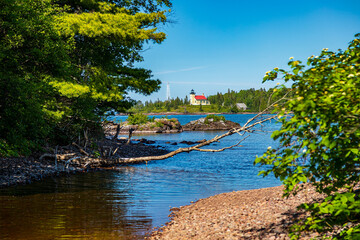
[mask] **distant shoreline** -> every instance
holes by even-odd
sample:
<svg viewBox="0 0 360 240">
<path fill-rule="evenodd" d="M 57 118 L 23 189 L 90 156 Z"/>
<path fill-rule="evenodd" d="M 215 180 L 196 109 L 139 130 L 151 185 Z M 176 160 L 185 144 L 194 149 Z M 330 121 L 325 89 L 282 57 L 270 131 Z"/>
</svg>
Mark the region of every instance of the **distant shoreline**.
<svg viewBox="0 0 360 240">
<path fill-rule="evenodd" d="M 156 115 L 202 115 L 219 114 L 237 115 L 250 114 L 258 114 L 258 112 L 248 112 L 230 113 L 224 113 L 206 112 L 199 112 L 191 113 L 173 112 L 161 112 L 159 113 L 142 113 L 145 115 L 151 115 L 149 116 Z M 130 114 L 122 113 L 118 113 L 117 116 L 125 116 Z"/>
</svg>

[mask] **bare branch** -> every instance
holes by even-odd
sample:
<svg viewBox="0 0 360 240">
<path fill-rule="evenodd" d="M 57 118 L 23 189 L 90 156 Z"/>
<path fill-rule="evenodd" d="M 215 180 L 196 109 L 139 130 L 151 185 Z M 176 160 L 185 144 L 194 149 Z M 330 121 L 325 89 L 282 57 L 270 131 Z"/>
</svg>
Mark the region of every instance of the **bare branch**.
<svg viewBox="0 0 360 240">
<path fill-rule="evenodd" d="M 276 104 L 277 104 L 285 99 L 286 97 L 292 90 L 289 91 L 281 98 L 269 105 L 261 112 L 256 115 L 248 120 L 245 124 L 244 126 L 246 126 L 259 117 L 263 115 L 268 111 Z"/>
<path fill-rule="evenodd" d="M 123 127 L 120 127 L 120 124 L 117 124 L 117 127 L 116 132 L 113 138 L 113 140 L 116 140 L 117 139 L 120 132 L 120 129 Z"/>
<path fill-rule="evenodd" d="M 68 158 L 68 157 L 72 157 L 72 156 L 76 155 L 76 153 L 62 154 L 50 154 L 46 153 L 42 155 L 39 159 L 41 160 L 45 158 L 55 158 L 55 156 L 57 160 L 64 160 Z"/>
<path fill-rule="evenodd" d="M 271 92 L 270 97 L 269 95 L 267 106 L 271 105 L 270 104 L 271 99 L 274 93 L 274 92 L 275 91 Z"/>
<path fill-rule="evenodd" d="M 78 148 L 80 152 L 81 153 L 87 156 L 89 156 L 89 153 L 88 153 L 77 144 L 74 142 L 73 141 L 72 145 Z"/>
<path fill-rule="evenodd" d="M 115 155 L 119 148 L 118 146 L 111 155 L 111 156 Z"/>
<path fill-rule="evenodd" d="M 101 167 L 119 164 L 128 164 L 135 163 L 146 162 L 153 160 L 161 160 L 169 158 L 174 156 L 180 153 L 187 152 L 195 151 L 208 152 L 220 152 L 240 145 L 241 142 L 245 140 L 248 136 L 240 140 L 237 144 L 219 149 L 200 149 L 203 147 L 211 144 L 231 135 L 238 133 L 241 137 L 246 133 L 251 133 L 255 131 L 253 128 L 258 125 L 262 125 L 263 123 L 268 122 L 277 117 L 277 115 L 273 115 L 263 119 L 252 122 L 256 119 L 263 115 L 272 107 L 276 104 L 284 100 L 291 91 L 289 91 L 280 99 L 274 102 L 264 109 L 264 110 L 248 120 L 244 125 L 238 128 L 234 128 L 223 134 L 219 136 L 218 135 L 213 138 L 209 140 L 204 141 L 192 147 L 180 148 L 176 150 L 166 154 L 158 156 L 132 157 L 134 158 L 117 158 L 111 157 L 107 159 L 103 158 L 93 158 L 88 155 L 84 157 L 81 157 L 79 162 L 86 162 L 86 164 L 95 167 Z M 130 132 L 128 142 L 129 142 L 131 137 Z M 118 150 L 116 149 L 112 155 Z"/>
<path fill-rule="evenodd" d="M 133 158 L 123 158 L 109 159 L 97 158 L 85 157 L 80 160 L 86 161 L 88 165 L 95 166 L 106 166 L 120 164 L 128 164 L 135 163 L 146 162 L 154 160 L 163 160 L 174 156 L 180 153 L 186 152 L 197 151 L 202 151 L 207 152 L 205 151 L 211 152 L 210 151 L 214 152 L 222 150 L 222 151 L 233 147 L 240 144 L 241 140 L 238 144 L 218 150 L 203 150 L 205 149 L 199 150 L 203 147 L 219 141 L 221 139 L 234 134 L 242 132 L 247 132 L 251 131 L 251 128 L 264 122 L 270 121 L 272 119 L 276 118 L 276 115 L 269 117 L 257 122 L 248 125 L 248 123 L 242 127 L 234 129 L 232 129 L 225 133 L 219 136 L 215 136 L 215 137 L 209 140 L 203 142 L 191 147 L 184 148 L 180 148 L 176 150 L 166 154 L 158 156 L 135 157 Z"/>
<path fill-rule="evenodd" d="M 250 136 L 249 134 L 248 136 L 247 136 L 240 140 L 237 144 L 230 146 L 219 149 L 195 149 L 193 150 L 204 152 L 220 152 L 225 150 L 230 149 L 234 147 L 239 146 L 240 143 Z"/>
</svg>

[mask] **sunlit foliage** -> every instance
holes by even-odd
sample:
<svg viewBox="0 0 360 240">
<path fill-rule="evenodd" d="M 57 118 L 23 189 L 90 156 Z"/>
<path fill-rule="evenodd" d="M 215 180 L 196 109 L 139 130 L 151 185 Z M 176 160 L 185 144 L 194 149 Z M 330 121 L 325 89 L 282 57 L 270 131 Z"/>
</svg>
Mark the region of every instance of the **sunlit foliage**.
<svg viewBox="0 0 360 240">
<path fill-rule="evenodd" d="M 114 111 L 123 112 L 135 103 L 128 96 L 129 91 L 148 95 L 159 89 L 160 81 L 152 78 L 150 70 L 134 67 L 135 63 L 143 60 L 141 53 L 145 43 L 161 43 L 166 37 L 164 33 L 158 30 L 158 26 L 167 22 L 166 16 L 171 3 L 166 0 L 107 1 L 97 0 L 5 0 L 0 2 L 0 59 L 1 63 L 0 78 L 0 116 L 1 148 L 16 149 L 22 153 L 27 153 L 32 149 L 45 143 L 62 144 L 83 136 L 83 132 L 97 128 L 105 115 Z"/>
<path fill-rule="evenodd" d="M 360 206 L 359 191 L 356 187 L 360 179 L 360 62 L 360 37 L 358 33 L 346 50 L 334 52 L 324 49 L 319 56 L 308 57 L 307 66 L 291 58 L 288 64 L 292 71 L 287 71 L 277 68 L 265 74 L 264 81 L 273 80 L 281 76 L 285 81 L 291 83 L 294 95 L 284 106 L 279 108 L 280 114 L 281 129 L 273 133 L 272 137 L 280 141 L 280 147 L 276 149 L 270 149 L 261 157 L 257 158 L 255 162 L 264 165 L 271 165 L 271 170 L 261 172 L 265 176 L 271 172 L 285 184 L 285 195 L 296 194 L 299 189 L 300 183 L 310 183 L 315 186 L 317 192 L 325 194 L 325 200 L 311 204 L 305 203 L 300 207 L 311 214 L 294 226 L 292 235 L 295 240 L 303 231 L 315 231 L 324 236 L 329 235 L 336 239 L 360 239 Z M 283 115 L 290 112 L 290 118 Z"/>
</svg>

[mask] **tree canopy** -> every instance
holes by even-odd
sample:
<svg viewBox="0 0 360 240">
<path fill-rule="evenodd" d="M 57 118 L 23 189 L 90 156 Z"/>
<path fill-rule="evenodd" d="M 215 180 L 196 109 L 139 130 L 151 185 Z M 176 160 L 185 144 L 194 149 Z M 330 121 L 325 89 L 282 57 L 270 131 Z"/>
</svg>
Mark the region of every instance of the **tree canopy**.
<svg viewBox="0 0 360 240">
<path fill-rule="evenodd" d="M 143 60 L 141 53 L 145 43 L 161 43 L 167 35 L 157 29 L 160 24 L 165 24 L 167 20 L 166 16 L 171 3 L 166 0 L 101 1 L 100 0 L 5 0 L 0 3 L 0 23 L 2 35 L 0 42 L 0 58 L 2 65 L 0 72 L 0 139 L 1 153 L 5 153 L 5 149 L 31 149 L 45 140 L 57 142 L 77 138 L 79 133 L 90 127 L 97 126 L 103 116 L 110 111 L 124 111 L 132 106 L 135 102 L 128 97 L 128 92 L 132 91 L 147 95 L 159 89 L 160 81 L 152 78 L 151 71 L 147 69 L 134 67 L 135 63 Z"/>
<path fill-rule="evenodd" d="M 317 192 L 326 195 L 323 200 L 313 203 L 305 203 L 300 207 L 310 214 L 292 228 L 293 232 L 293 238 L 297 238 L 305 231 L 314 231 L 324 236 L 331 236 L 335 239 L 360 239 L 360 203 L 359 192 L 360 168 L 360 77 L 360 35 L 358 33 L 345 51 L 340 50 L 335 52 L 324 49 L 319 56 L 309 56 L 306 66 L 300 61 L 291 58 L 288 64 L 292 70 L 288 71 L 277 68 L 266 73 L 264 81 L 274 80 L 279 77 L 292 84 L 293 97 L 277 110 L 281 112 L 280 117 L 281 129 L 273 133 L 272 137 L 280 142 L 280 146 L 275 149 L 269 148 L 264 155 L 256 159 L 256 163 L 263 165 L 270 165 L 270 169 L 262 172 L 263 176 L 272 173 L 285 184 L 285 196 L 296 194 L 301 187 L 300 183 L 309 183 L 315 186 Z M 285 114 L 291 112 L 290 116 Z"/>
</svg>

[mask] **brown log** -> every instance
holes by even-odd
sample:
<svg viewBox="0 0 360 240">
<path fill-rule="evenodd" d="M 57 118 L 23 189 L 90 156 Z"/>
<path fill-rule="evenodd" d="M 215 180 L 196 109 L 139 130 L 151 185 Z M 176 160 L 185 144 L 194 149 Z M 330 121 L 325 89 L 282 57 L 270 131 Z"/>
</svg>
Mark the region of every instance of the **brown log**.
<svg viewBox="0 0 360 240">
<path fill-rule="evenodd" d="M 180 148 L 176 150 L 166 154 L 158 156 L 135 157 L 131 158 L 109 158 L 111 159 L 98 158 L 84 157 L 79 160 L 87 163 L 85 164 L 94 167 L 101 167 L 114 165 L 121 164 L 126 164 L 135 163 L 146 162 L 153 160 L 161 160 L 169 158 L 174 156 L 180 153 L 187 152 L 195 151 L 214 152 L 218 152 L 238 146 L 244 140 L 248 137 L 248 136 L 240 140 L 237 144 L 227 147 L 220 149 L 199 149 L 205 146 L 209 145 L 215 142 L 219 142 L 220 139 L 230 136 L 236 133 L 243 137 L 245 133 L 251 133 L 255 130 L 251 129 L 258 125 L 262 126 L 263 123 L 271 121 L 273 119 L 277 118 L 277 115 L 270 116 L 270 117 L 258 119 L 264 114 L 272 107 L 276 104 L 285 99 L 289 92 L 280 99 L 276 101 L 270 105 L 261 112 L 256 115 L 248 120 L 244 125 L 244 126 L 232 129 L 225 133 L 219 136 L 216 136 L 210 140 L 204 141 L 194 146 L 185 148 Z M 129 144 L 132 133 L 135 129 L 131 129 L 129 132 L 129 137 L 128 142 Z"/>
<path fill-rule="evenodd" d="M 55 158 L 55 156 L 57 160 L 66 160 L 66 159 L 75 155 L 76 155 L 76 153 L 62 154 L 50 154 L 46 153 L 42 155 L 39 159 L 41 160 L 45 158 Z"/>
<path fill-rule="evenodd" d="M 158 156 L 147 156 L 143 157 L 123 158 L 109 159 L 99 158 L 88 158 L 90 157 L 83 158 L 90 166 L 97 167 L 108 166 L 120 164 L 131 164 L 135 163 L 146 162 L 154 160 L 163 160 L 174 156 L 180 153 L 186 152 L 197 151 L 218 152 L 226 150 L 239 145 L 243 138 L 239 143 L 229 147 L 226 147 L 222 149 L 216 150 L 200 150 L 200 148 L 211 144 L 212 143 L 217 142 L 221 139 L 234 134 L 241 132 L 245 133 L 255 126 L 268 121 L 277 117 L 278 116 L 272 116 L 265 119 L 259 121 L 249 125 L 248 124 L 255 119 L 254 118 L 250 119 L 244 126 L 236 129 L 232 129 L 223 135 L 217 136 L 211 139 L 191 147 L 184 148 L 180 148 L 176 150 L 166 154 Z"/>
<path fill-rule="evenodd" d="M 81 153 L 87 156 L 89 156 L 89 153 L 88 153 L 77 144 L 74 142 L 73 141 L 72 145 L 78 148 L 80 152 Z"/>
</svg>

